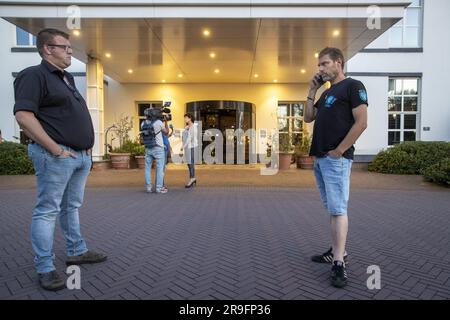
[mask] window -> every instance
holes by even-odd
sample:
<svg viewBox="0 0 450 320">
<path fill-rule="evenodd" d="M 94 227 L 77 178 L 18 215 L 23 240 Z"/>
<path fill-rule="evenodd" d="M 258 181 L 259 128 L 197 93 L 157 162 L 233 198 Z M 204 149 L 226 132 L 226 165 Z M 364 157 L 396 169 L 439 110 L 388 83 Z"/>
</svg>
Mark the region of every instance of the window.
<svg viewBox="0 0 450 320">
<path fill-rule="evenodd" d="M 36 46 L 36 37 L 22 29 L 18 27 L 16 27 L 16 46 Z"/>
<path fill-rule="evenodd" d="M 291 136 L 291 140 L 293 145 L 297 145 L 301 140 L 301 136 L 303 128 L 303 122 L 304 102 L 278 102 L 278 110 L 277 114 L 279 135 L 287 134 Z"/>
<path fill-rule="evenodd" d="M 420 82 L 418 78 L 409 78 L 397 79 L 389 79 L 388 108 L 388 145 L 393 145 L 405 141 L 416 141 L 418 137 L 416 135 L 419 124 L 419 86 Z"/>
<path fill-rule="evenodd" d="M 390 47 L 394 48 L 403 47 L 422 47 L 422 0 L 412 0 L 411 5 L 407 8 L 405 10 L 403 19 L 400 21 L 390 29 Z"/>
<path fill-rule="evenodd" d="M 155 101 L 151 102 L 138 102 L 137 105 L 137 111 L 139 124 L 138 124 L 139 131 L 141 127 L 141 124 L 146 118 L 144 114 L 145 109 L 152 107 L 153 108 L 162 108 L 163 103 L 161 102 L 163 101 Z"/>
</svg>

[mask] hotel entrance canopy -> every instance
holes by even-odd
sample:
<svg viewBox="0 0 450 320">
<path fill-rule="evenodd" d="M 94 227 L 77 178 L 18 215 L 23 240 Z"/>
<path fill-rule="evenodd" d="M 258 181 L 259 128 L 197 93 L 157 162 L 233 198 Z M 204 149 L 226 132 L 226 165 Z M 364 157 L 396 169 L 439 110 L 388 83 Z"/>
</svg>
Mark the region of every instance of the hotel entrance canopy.
<svg viewBox="0 0 450 320">
<path fill-rule="evenodd" d="M 8 1 L 0 0 L 0 16 L 12 23 L 33 34 L 46 27 L 53 27 L 72 33 L 71 42 L 74 49 L 74 57 L 87 63 L 90 56 L 101 61 L 105 74 L 122 83 L 238 83 L 267 83 L 276 80 L 280 83 L 296 83 L 307 82 L 317 70 L 316 53 L 325 46 L 335 46 L 341 48 L 348 59 L 365 47 L 403 17 L 403 10 L 411 1 L 395 0 L 370 1 L 366 0 L 296 0 L 286 1 L 264 0 L 190 1 L 186 0 L 122 1 L 109 0 L 85 1 Z M 74 22 L 73 13 L 81 15 L 78 37 L 68 27 L 67 22 Z M 368 24 L 375 25 L 374 15 L 380 18 L 379 28 L 368 28 Z"/>
</svg>

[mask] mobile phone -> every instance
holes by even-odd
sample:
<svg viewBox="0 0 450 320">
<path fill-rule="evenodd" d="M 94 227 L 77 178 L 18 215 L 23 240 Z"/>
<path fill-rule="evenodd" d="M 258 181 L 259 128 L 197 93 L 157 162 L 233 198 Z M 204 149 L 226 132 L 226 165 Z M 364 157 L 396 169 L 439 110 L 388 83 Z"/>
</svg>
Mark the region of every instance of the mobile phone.
<svg viewBox="0 0 450 320">
<path fill-rule="evenodd" d="M 318 84 L 322 85 L 326 83 L 325 82 L 322 76 L 323 75 L 319 75 L 317 80 Z"/>
</svg>

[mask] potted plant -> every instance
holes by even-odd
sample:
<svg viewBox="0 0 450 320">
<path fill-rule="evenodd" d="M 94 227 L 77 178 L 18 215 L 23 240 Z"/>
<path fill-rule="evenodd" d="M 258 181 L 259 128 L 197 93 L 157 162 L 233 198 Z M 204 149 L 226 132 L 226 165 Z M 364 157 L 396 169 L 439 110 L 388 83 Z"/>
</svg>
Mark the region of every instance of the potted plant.
<svg viewBox="0 0 450 320">
<path fill-rule="evenodd" d="M 133 154 L 136 161 L 137 167 L 139 169 L 145 169 L 145 146 L 140 144 L 139 142 L 139 138 L 137 138 L 134 143 L 132 151 L 132 156 Z"/>
<path fill-rule="evenodd" d="M 302 138 L 299 144 L 295 146 L 295 154 L 297 166 L 297 168 L 302 169 L 306 169 L 310 170 L 313 169 L 314 159 L 313 157 L 309 155 L 311 144 L 312 139 L 305 127 L 302 134 Z"/>
<path fill-rule="evenodd" d="M 282 170 L 287 170 L 290 168 L 293 152 L 293 148 L 291 140 L 291 135 L 287 133 L 283 133 L 285 134 L 279 134 L 279 169 Z"/>
<path fill-rule="evenodd" d="M 131 151 L 129 141 L 129 132 L 132 128 L 132 122 L 128 116 L 127 116 L 120 119 L 115 125 L 116 127 L 115 132 L 119 139 L 119 147 L 114 148 L 110 154 L 112 169 L 130 169 Z"/>
</svg>

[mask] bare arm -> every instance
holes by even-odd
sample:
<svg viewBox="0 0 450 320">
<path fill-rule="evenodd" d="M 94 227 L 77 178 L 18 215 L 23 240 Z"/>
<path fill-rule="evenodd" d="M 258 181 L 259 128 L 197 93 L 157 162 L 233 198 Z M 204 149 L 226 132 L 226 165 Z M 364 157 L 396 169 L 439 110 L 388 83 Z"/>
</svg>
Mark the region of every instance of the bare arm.
<svg viewBox="0 0 450 320">
<path fill-rule="evenodd" d="M 45 131 L 40 123 L 35 116 L 33 112 L 25 111 L 18 111 L 15 115 L 16 120 L 27 136 L 40 145 L 46 149 L 47 151 L 56 156 L 66 157 L 69 156 L 76 158 L 76 156 L 70 152 L 61 148 Z"/>
<path fill-rule="evenodd" d="M 305 111 L 304 120 L 306 123 L 310 123 L 314 121 L 316 117 L 317 110 L 314 107 L 315 97 L 318 89 L 322 86 L 318 81 L 318 74 L 316 74 L 312 80 L 310 82 L 310 89 L 308 95 Z"/>
<path fill-rule="evenodd" d="M 334 157 L 341 157 L 345 151 L 349 149 L 353 145 L 354 145 L 357 140 L 365 130 L 367 127 L 367 104 L 363 104 L 352 110 L 352 111 L 355 122 L 350 130 L 344 139 L 335 150 L 330 151 L 329 154 Z"/>
</svg>

